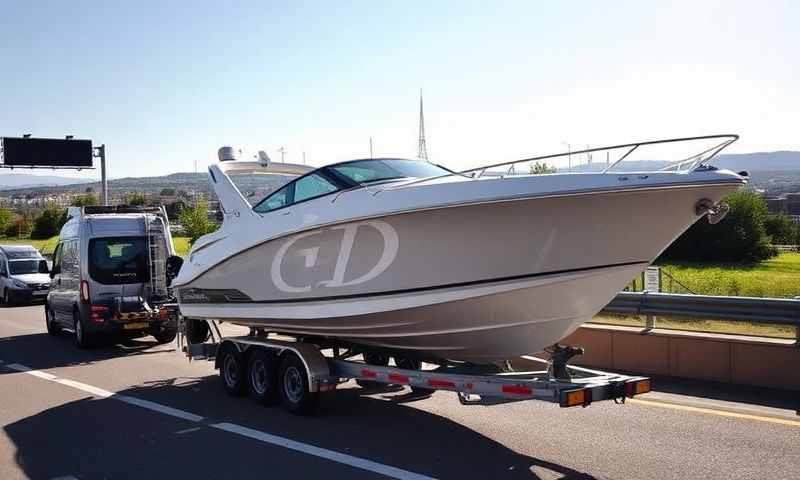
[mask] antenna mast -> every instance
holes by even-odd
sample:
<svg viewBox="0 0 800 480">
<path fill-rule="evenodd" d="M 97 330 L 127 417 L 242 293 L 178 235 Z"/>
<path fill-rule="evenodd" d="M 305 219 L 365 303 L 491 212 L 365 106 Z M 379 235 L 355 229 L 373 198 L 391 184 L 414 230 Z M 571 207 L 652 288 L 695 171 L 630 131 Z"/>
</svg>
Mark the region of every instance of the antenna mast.
<svg viewBox="0 0 800 480">
<path fill-rule="evenodd" d="M 420 160 L 429 161 L 428 156 L 425 137 L 423 107 L 422 91 L 420 88 L 420 110 L 419 129 L 418 152 L 418 159 Z"/>
</svg>

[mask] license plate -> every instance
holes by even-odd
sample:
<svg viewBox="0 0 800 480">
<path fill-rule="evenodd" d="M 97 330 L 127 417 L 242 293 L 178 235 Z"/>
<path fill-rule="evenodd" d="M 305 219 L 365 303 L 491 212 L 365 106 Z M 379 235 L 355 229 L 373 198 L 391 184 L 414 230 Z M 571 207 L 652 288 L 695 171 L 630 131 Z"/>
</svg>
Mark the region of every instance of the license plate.
<svg viewBox="0 0 800 480">
<path fill-rule="evenodd" d="M 144 329 L 149 327 L 149 324 L 145 322 L 141 322 L 137 323 L 129 323 L 123 324 L 123 329 L 129 330 L 140 329 Z"/>
</svg>

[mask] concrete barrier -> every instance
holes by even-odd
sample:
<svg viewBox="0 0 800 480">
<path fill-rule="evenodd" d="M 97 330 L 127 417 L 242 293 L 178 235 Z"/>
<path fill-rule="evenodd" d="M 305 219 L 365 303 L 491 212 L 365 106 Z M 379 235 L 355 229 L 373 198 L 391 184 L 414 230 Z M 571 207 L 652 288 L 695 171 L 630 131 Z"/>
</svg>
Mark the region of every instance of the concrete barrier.
<svg viewBox="0 0 800 480">
<path fill-rule="evenodd" d="M 658 329 L 645 332 L 642 328 L 586 324 L 559 343 L 584 347 L 587 353 L 575 359 L 572 363 L 612 371 L 623 371 L 646 375 L 660 375 L 754 386 L 761 386 L 800 391 L 800 348 L 793 341 L 767 338 Z"/>
</svg>

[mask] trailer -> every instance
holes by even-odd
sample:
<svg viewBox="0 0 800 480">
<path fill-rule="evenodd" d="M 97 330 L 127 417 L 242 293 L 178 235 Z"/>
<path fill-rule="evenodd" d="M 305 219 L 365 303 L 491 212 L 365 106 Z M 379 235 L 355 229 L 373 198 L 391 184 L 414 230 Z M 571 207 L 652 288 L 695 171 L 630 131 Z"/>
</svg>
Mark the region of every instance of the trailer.
<svg viewBox="0 0 800 480">
<path fill-rule="evenodd" d="M 334 394 L 338 386 L 353 379 L 361 386 L 372 389 L 391 386 L 410 387 L 412 397 L 426 397 L 435 391 L 453 391 L 462 405 L 484 405 L 529 400 L 539 400 L 555 403 L 562 407 L 586 407 L 595 402 L 609 400 L 624 404 L 624 400 L 650 391 L 650 379 L 646 377 L 623 375 L 569 365 L 568 360 L 584 352 L 581 348 L 556 345 L 547 351 L 548 359 L 526 355 L 502 365 L 476 365 L 452 362 L 429 364 L 394 353 L 366 349 L 362 346 L 346 345 L 329 339 L 313 338 L 291 338 L 253 328 L 248 335 L 226 337 L 221 334 L 218 322 L 180 318 L 178 332 L 178 350 L 192 360 L 213 361 L 225 390 L 234 397 L 247 394 L 258 402 L 269 405 L 280 403 L 291 413 L 304 415 L 316 413 L 322 397 Z"/>
</svg>

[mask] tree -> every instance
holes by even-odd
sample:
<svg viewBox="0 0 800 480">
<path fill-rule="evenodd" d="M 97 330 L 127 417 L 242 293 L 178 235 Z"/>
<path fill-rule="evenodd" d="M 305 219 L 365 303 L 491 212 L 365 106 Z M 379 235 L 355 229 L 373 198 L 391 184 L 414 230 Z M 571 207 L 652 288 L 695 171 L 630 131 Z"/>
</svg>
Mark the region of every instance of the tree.
<svg viewBox="0 0 800 480">
<path fill-rule="evenodd" d="M 755 262 L 764 260 L 777 254 L 776 249 L 770 245 L 770 240 L 765 228 L 765 220 L 768 215 L 765 199 L 757 194 L 743 189 L 728 195 L 725 200 L 730 206 L 730 210 L 725 218 L 716 225 L 712 225 L 704 219 L 700 219 L 682 235 L 662 254 L 662 258 L 676 260 L 727 261 L 742 262 Z"/>
<path fill-rule="evenodd" d="M 553 166 L 548 166 L 546 162 L 540 162 L 536 161 L 530 165 L 530 174 L 548 174 L 557 172 L 557 168 Z"/>
<path fill-rule="evenodd" d="M 160 191 L 159 196 L 164 197 L 168 197 L 175 196 L 177 191 L 173 188 L 164 188 Z"/>
<path fill-rule="evenodd" d="M 98 197 L 94 194 L 88 191 L 86 194 L 74 196 L 71 200 L 71 206 L 77 206 L 77 207 L 98 205 L 99 203 Z"/>
<path fill-rule="evenodd" d="M 10 224 L 14 216 L 13 212 L 6 208 L 0 208 L 0 231 L 4 231 L 6 227 Z"/>
<path fill-rule="evenodd" d="M 85 193 L 89 194 L 94 193 L 94 188 L 90 186 L 85 189 Z"/>
<path fill-rule="evenodd" d="M 30 230 L 30 223 L 27 217 L 23 215 L 17 215 L 8 225 L 7 223 L 4 233 L 7 237 L 22 237 L 27 236 Z"/>
<path fill-rule="evenodd" d="M 796 244 L 800 235 L 800 225 L 795 224 L 786 214 L 769 214 L 765 219 L 765 229 L 767 233 L 771 238 L 773 244 L 784 245 Z"/>
<path fill-rule="evenodd" d="M 64 210 L 58 208 L 53 205 L 48 205 L 42 213 L 36 217 L 33 223 L 33 228 L 30 234 L 31 238 L 36 239 L 47 239 L 59 234 L 60 229 L 63 224 L 62 219 L 64 215 Z"/>
<path fill-rule="evenodd" d="M 125 204 L 135 206 L 145 206 L 149 204 L 149 200 L 145 194 L 141 192 L 134 192 L 125 195 Z"/>
<path fill-rule="evenodd" d="M 189 238 L 191 245 L 200 237 L 214 231 L 218 228 L 217 224 L 211 221 L 208 217 L 208 206 L 206 201 L 199 201 L 197 205 L 193 208 L 184 208 L 179 215 L 179 221 Z"/>
</svg>

